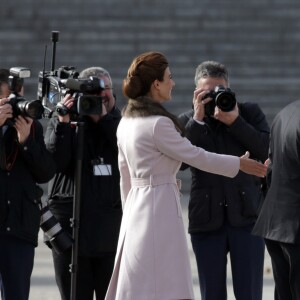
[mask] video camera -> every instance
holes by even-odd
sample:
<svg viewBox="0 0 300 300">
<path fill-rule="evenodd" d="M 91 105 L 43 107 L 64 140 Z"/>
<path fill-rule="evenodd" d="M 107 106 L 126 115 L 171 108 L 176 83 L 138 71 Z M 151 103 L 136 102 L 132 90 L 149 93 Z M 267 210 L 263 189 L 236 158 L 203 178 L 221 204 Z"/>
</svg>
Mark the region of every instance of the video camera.
<svg viewBox="0 0 300 300">
<path fill-rule="evenodd" d="M 206 104 L 205 105 L 205 114 L 208 116 L 214 115 L 215 108 L 216 106 L 221 110 L 225 112 L 228 112 L 233 110 L 236 104 L 236 100 L 235 93 L 229 88 L 225 88 L 224 86 L 220 85 L 216 86 L 214 90 L 205 95 L 203 99 L 211 97 L 212 99 L 211 101 Z"/>
<path fill-rule="evenodd" d="M 13 111 L 13 119 L 18 116 L 21 115 L 25 117 L 29 117 L 33 119 L 39 119 L 43 116 L 44 108 L 40 100 L 36 100 L 28 101 L 23 98 L 20 94 L 22 90 L 24 82 L 24 78 L 30 77 L 30 71 L 28 68 L 20 67 L 11 67 L 10 70 L 10 75 L 8 78 L 8 82 L 11 93 L 9 97 L 9 103 L 12 107 Z"/>
<path fill-rule="evenodd" d="M 74 100 L 74 105 L 69 109 L 61 103 L 57 104 L 56 110 L 59 115 L 63 116 L 70 113 L 74 113 L 79 115 L 102 114 L 102 97 L 94 95 L 98 95 L 105 89 L 105 85 L 104 81 L 95 77 L 91 77 L 87 79 L 67 79 L 65 86 L 67 89 L 67 93 L 73 94 Z"/>
<path fill-rule="evenodd" d="M 52 113 L 55 111 L 62 116 L 70 113 L 80 115 L 80 116 L 92 114 L 100 114 L 102 111 L 102 98 L 99 96 L 94 96 L 95 94 L 99 95 L 104 88 L 104 82 L 95 77 L 84 79 L 78 79 L 79 74 L 73 66 L 63 66 L 55 70 L 56 43 L 58 42 L 59 31 L 52 31 L 53 50 L 52 51 L 52 64 L 51 71 L 46 71 L 44 70 L 39 72 L 38 97 L 42 102 L 46 110 L 45 117 L 51 117 Z M 73 107 L 69 110 L 60 102 L 66 94 L 70 94 L 75 98 Z"/>
</svg>

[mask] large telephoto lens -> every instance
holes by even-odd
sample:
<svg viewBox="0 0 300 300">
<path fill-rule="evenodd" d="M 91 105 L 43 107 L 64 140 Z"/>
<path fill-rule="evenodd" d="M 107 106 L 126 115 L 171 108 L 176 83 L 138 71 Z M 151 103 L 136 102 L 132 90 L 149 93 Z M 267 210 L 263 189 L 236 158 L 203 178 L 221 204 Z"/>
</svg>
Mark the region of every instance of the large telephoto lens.
<svg viewBox="0 0 300 300">
<path fill-rule="evenodd" d="M 18 109 L 21 113 L 23 115 L 29 117 L 33 119 L 41 119 L 44 111 L 44 108 L 40 100 L 28 101 L 24 100 L 26 101 L 19 101 L 17 104 Z"/>
</svg>

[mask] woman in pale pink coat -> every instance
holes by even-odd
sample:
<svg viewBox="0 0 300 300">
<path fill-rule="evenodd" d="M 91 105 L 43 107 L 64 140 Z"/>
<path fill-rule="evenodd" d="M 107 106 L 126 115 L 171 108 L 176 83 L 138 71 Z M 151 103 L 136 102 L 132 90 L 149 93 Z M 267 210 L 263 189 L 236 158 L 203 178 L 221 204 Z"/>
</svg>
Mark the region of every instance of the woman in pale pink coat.
<svg viewBox="0 0 300 300">
<path fill-rule="evenodd" d="M 176 118 L 163 108 L 162 103 L 171 99 L 171 91 L 174 85 L 166 58 L 161 53 L 149 52 L 141 55 L 134 59 L 128 71 L 127 77 L 123 83 L 123 92 L 129 99 L 117 132 L 119 151 L 119 165 L 121 176 L 121 192 L 123 208 L 123 215 L 114 270 L 105 300 L 167 300 L 194 299 L 191 271 L 187 244 L 179 197 L 179 189 L 177 184 L 176 175 L 182 162 L 206 171 L 230 177 L 234 177 L 240 170 L 263 177 L 267 169 L 262 165 L 249 159 L 211 153 L 194 146 L 185 138 L 181 137 L 181 130 Z"/>
</svg>

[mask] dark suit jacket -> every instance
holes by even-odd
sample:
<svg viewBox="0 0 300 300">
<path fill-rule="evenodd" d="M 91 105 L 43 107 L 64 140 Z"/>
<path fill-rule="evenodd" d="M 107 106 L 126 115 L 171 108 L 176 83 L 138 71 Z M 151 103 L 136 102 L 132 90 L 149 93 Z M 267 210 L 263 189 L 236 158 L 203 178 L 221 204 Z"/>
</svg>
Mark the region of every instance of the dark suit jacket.
<svg viewBox="0 0 300 300">
<path fill-rule="evenodd" d="M 271 240 L 288 243 L 293 243 L 300 244 L 300 100 L 290 104 L 280 111 L 274 120 L 271 131 L 270 154 L 271 164 L 268 171 L 268 181 L 270 181 L 270 186 L 263 206 L 253 232 L 255 234 Z"/>
</svg>

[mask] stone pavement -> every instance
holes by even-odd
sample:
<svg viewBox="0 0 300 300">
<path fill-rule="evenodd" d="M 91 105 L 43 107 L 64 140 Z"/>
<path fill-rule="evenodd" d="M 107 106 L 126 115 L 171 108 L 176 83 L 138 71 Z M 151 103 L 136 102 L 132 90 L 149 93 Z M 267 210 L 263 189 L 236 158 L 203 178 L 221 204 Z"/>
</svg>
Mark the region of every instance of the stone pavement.
<svg viewBox="0 0 300 300">
<path fill-rule="evenodd" d="M 60 299 L 58 290 L 55 283 L 54 275 L 51 252 L 42 242 L 42 234 L 40 234 L 39 246 L 36 250 L 35 264 L 32 276 L 32 280 L 30 296 L 30 300 L 58 300 Z M 269 300 L 274 299 L 273 295 L 274 285 L 272 274 L 270 259 L 266 252 L 265 266 L 263 300 Z M 196 264 L 192 250 L 188 234 L 187 237 L 190 249 L 190 255 L 192 267 L 194 287 L 195 297 L 196 300 L 200 300 L 199 284 L 198 282 Z M 228 300 L 235 300 L 233 293 L 230 269 L 228 266 Z M 185 224 L 187 225 L 187 197 L 185 194 L 181 200 Z"/>
</svg>

